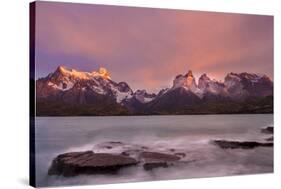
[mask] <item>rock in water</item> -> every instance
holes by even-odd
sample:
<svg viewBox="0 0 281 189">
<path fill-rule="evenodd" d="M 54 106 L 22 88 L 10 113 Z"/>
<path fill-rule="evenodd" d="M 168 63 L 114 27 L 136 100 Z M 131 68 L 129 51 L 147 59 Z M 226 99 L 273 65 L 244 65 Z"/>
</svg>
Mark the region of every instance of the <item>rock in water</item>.
<svg viewBox="0 0 281 189">
<path fill-rule="evenodd" d="M 47 175 L 62 175 L 66 177 L 75 176 L 81 174 L 113 174 L 117 172 L 121 168 L 130 166 L 135 165 L 138 163 L 135 159 L 121 155 L 110 154 L 100 153 L 95 153 L 92 151 L 87 151 L 83 152 L 72 152 L 59 155 L 54 159 L 50 168 Z"/>
<path fill-rule="evenodd" d="M 273 145 L 273 143 L 263 143 L 251 141 L 241 141 L 243 142 L 237 141 L 233 141 L 219 140 L 215 140 L 212 142 L 220 147 L 220 148 L 225 149 L 239 149 L 237 148 L 244 149 L 252 149 L 258 147 L 272 147 Z"/>
<path fill-rule="evenodd" d="M 261 132 L 267 134 L 273 134 L 274 130 L 274 128 L 272 127 L 268 127 L 261 129 Z"/>
<path fill-rule="evenodd" d="M 146 170 L 151 170 L 155 168 L 162 167 L 167 167 L 172 164 L 172 163 L 177 161 L 181 159 L 178 156 L 174 155 L 161 153 L 155 152 L 142 152 L 140 155 L 140 159 L 142 159 L 144 163 L 143 164 L 143 168 Z"/>
<path fill-rule="evenodd" d="M 272 137 L 267 138 L 266 141 L 273 141 L 274 139 L 273 135 Z"/>
</svg>

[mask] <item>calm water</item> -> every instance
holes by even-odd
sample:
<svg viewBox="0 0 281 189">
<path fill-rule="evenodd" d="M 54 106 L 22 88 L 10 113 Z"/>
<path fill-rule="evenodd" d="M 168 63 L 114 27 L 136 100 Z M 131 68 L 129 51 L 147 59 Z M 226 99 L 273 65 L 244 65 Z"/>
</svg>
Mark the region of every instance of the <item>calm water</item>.
<svg viewBox="0 0 281 189">
<path fill-rule="evenodd" d="M 91 184 L 97 184 L 154 180 L 220 176 L 243 174 L 267 173 L 273 171 L 273 148 L 263 147 L 256 148 L 251 150 L 232 149 L 224 150 L 210 143 L 210 140 L 218 139 L 237 140 L 265 141 L 271 135 L 261 134 L 260 129 L 267 126 L 273 126 L 273 114 L 265 115 L 223 115 L 169 116 L 144 116 L 122 117 L 39 117 L 36 121 L 36 164 L 37 186 L 46 186 L 74 185 Z M 154 151 L 167 152 L 172 148 L 179 152 L 187 153 L 185 159 L 193 161 L 186 165 L 179 167 L 160 168 L 149 172 L 144 171 L 141 167 L 134 167 L 121 170 L 118 175 L 98 175 L 80 176 L 69 178 L 65 178 L 61 176 L 48 176 L 47 172 L 53 158 L 62 153 L 73 151 L 93 150 L 96 152 L 105 152 L 105 151 L 99 148 L 99 144 L 107 141 L 120 141 L 130 145 L 134 144 L 147 146 Z M 123 149 L 109 149 L 107 152 L 117 153 Z"/>
</svg>

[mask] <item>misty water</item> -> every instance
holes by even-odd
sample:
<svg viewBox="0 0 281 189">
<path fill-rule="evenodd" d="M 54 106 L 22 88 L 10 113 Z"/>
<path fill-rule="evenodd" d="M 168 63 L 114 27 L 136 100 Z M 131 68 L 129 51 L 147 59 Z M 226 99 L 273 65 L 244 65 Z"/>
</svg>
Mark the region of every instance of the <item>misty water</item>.
<svg viewBox="0 0 281 189">
<path fill-rule="evenodd" d="M 273 114 L 258 114 L 256 115 L 196 115 L 174 116 L 154 116 L 88 117 L 40 117 L 36 118 L 36 180 L 37 186 L 50 186 L 73 185 L 114 183 L 127 182 L 191 178 L 204 177 L 225 176 L 243 174 L 247 174 L 268 173 L 273 172 L 273 147 L 260 147 L 252 149 L 222 149 L 210 142 L 211 140 L 220 139 L 244 141 L 254 141 L 267 142 L 264 140 L 272 135 L 261 133 L 261 128 L 269 126 L 273 126 Z M 102 142 L 119 141 L 129 145 L 141 145 L 149 147 L 150 151 L 170 153 L 172 148 L 177 152 L 182 152 L 186 153 L 185 160 L 190 162 L 180 166 L 173 166 L 166 168 L 158 168 L 151 171 L 146 171 L 140 166 L 136 166 L 122 169 L 115 175 L 84 175 L 66 178 L 62 176 L 47 176 L 48 169 L 53 159 L 59 154 L 67 152 L 91 150 L 95 152 L 106 152 L 98 147 Z M 108 153 L 117 153 L 123 149 L 108 149 Z"/>
</svg>

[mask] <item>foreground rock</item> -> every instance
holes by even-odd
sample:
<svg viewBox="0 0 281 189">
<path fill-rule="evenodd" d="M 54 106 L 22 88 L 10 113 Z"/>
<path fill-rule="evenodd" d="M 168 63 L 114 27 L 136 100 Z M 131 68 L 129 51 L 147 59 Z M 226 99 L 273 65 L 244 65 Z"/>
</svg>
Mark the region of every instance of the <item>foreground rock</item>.
<svg viewBox="0 0 281 189">
<path fill-rule="evenodd" d="M 180 159 L 181 158 L 175 155 L 168 154 L 155 152 L 142 152 L 140 155 L 140 159 L 142 160 L 143 164 L 143 168 L 146 170 L 151 170 L 155 168 L 164 167 L 168 167 L 169 165 L 173 165 L 173 163 L 179 161 Z"/>
<path fill-rule="evenodd" d="M 148 171 L 156 168 L 173 166 L 171 165 L 180 166 L 190 162 L 189 158 L 186 158 L 186 154 L 180 150 L 174 149 L 165 149 L 160 152 L 153 151 L 150 147 L 145 146 L 136 144 L 130 144 L 119 141 L 110 141 L 106 142 L 95 144 L 93 148 L 96 153 L 92 151 L 76 152 L 71 152 L 58 155 L 53 161 L 49 169 L 48 174 L 51 175 L 60 175 L 68 177 L 83 174 L 115 174 L 119 170 L 126 167 L 133 166 L 143 167 L 143 169 Z"/>
<path fill-rule="evenodd" d="M 223 149 L 252 149 L 258 147 L 272 147 L 273 145 L 273 143 L 264 143 L 249 141 L 242 141 L 244 142 L 234 141 L 218 140 L 214 140 L 213 143 Z"/>
<path fill-rule="evenodd" d="M 268 127 L 261 129 L 261 132 L 267 134 L 273 134 L 274 132 L 274 128 L 272 127 Z"/>
<path fill-rule="evenodd" d="M 116 173 L 119 169 L 130 166 L 135 165 L 138 163 L 135 159 L 121 155 L 108 154 L 104 153 L 95 153 L 92 151 L 87 151 L 83 152 L 73 152 L 62 154 L 58 156 L 54 159 L 50 168 L 48 172 L 49 175 L 62 175 L 66 177 L 73 176 L 81 174 L 112 174 Z"/>
</svg>

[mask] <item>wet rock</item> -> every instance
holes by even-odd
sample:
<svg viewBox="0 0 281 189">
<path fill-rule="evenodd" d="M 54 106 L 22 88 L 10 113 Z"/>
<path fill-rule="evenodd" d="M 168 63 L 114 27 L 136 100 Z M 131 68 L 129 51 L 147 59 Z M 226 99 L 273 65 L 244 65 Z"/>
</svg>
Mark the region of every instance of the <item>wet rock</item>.
<svg viewBox="0 0 281 189">
<path fill-rule="evenodd" d="M 130 156 L 130 153 L 126 151 L 125 151 L 121 153 L 121 155 L 128 156 Z"/>
<path fill-rule="evenodd" d="M 241 141 L 243 142 L 238 141 L 234 141 L 218 140 L 214 140 L 213 143 L 223 149 L 252 149 L 258 147 L 272 147 L 273 145 L 273 143 L 263 143 L 251 141 Z"/>
<path fill-rule="evenodd" d="M 83 152 L 72 152 L 59 155 L 54 159 L 48 172 L 48 175 L 62 175 L 66 177 L 74 176 L 82 174 L 116 174 L 119 169 L 135 165 L 138 163 L 135 159 L 121 155 L 110 154 L 102 153 L 95 153 L 92 151 L 87 151 Z"/>
<path fill-rule="evenodd" d="M 274 139 L 273 135 L 272 137 L 270 137 L 264 140 L 269 141 L 273 141 Z"/>
<path fill-rule="evenodd" d="M 130 156 L 134 157 L 138 156 L 140 152 L 146 151 L 150 149 L 149 148 L 145 146 L 136 144 L 125 143 L 117 141 L 108 141 L 110 142 L 105 142 L 94 145 L 96 146 L 93 148 L 100 152 L 108 153 L 108 152 L 112 151 L 115 153 L 119 153 L 126 156 Z"/>
<path fill-rule="evenodd" d="M 273 134 L 274 132 L 274 128 L 272 127 L 268 127 L 261 129 L 261 132 L 267 134 Z"/>
<path fill-rule="evenodd" d="M 144 164 L 143 163 L 143 168 L 147 171 L 157 168 L 163 167 L 161 168 L 167 168 L 169 166 L 167 162 L 148 162 Z"/>
<path fill-rule="evenodd" d="M 132 157 L 138 157 L 141 152 L 144 152 L 141 150 L 137 149 L 133 149 L 131 150 L 127 150 L 122 152 L 121 155 Z"/>
<path fill-rule="evenodd" d="M 141 146 L 141 149 L 144 150 L 148 150 L 149 148 L 145 146 Z"/>
<path fill-rule="evenodd" d="M 163 167 L 167 167 L 180 160 L 180 157 L 179 157 L 175 155 L 162 153 L 154 152 L 143 152 L 140 154 L 140 158 L 143 162 L 143 168 L 146 170 L 151 170 L 155 168 Z"/>
<path fill-rule="evenodd" d="M 173 154 L 177 156 L 180 157 L 185 157 L 187 155 L 184 153 L 179 152 L 177 153 Z"/>
<path fill-rule="evenodd" d="M 97 147 L 107 149 L 111 149 L 117 147 L 125 145 L 121 142 L 117 141 L 108 141 L 110 142 L 106 142 L 98 144 Z"/>
</svg>

